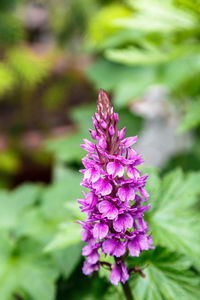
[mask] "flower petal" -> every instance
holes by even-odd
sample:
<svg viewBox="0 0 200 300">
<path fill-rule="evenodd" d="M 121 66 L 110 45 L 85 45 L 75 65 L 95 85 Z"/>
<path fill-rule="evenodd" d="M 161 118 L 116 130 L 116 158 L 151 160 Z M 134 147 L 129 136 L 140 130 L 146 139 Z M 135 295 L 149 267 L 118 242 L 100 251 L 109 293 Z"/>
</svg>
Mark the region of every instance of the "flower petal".
<svg viewBox="0 0 200 300">
<path fill-rule="evenodd" d="M 91 129 L 89 129 L 89 131 L 91 135 L 92 139 L 94 139 L 94 141 L 97 137 L 97 132 Z"/>
<path fill-rule="evenodd" d="M 128 214 L 123 214 L 118 216 L 117 220 L 114 220 L 113 223 L 113 228 L 116 230 L 114 231 L 121 232 L 125 232 L 127 228 L 131 229 L 133 226 L 133 219 L 130 214 L 126 213 Z"/>
<path fill-rule="evenodd" d="M 110 280 L 113 285 L 118 285 L 119 281 L 120 283 L 121 277 L 121 268 L 115 264 L 111 272 L 110 276 Z"/>
<path fill-rule="evenodd" d="M 123 187 L 119 188 L 117 195 L 119 196 L 120 200 L 126 203 L 127 202 L 130 200 L 134 200 L 135 198 L 135 192 L 133 188 L 131 187 L 121 186 Z"/>
<path fill-rule="evenodd" d="M 129 275 L 125 264 L 123 263 L 121 263 L 121 282 L 124 283 L 129 279 Z"/>
<path fill-rule="evenodd" d="M 140 249 L 139 244 L 137 240 L 137 238 L 135 238 L 128 243 L 128 248 L 131 256 L 139 256 L 140 252 Z"/>
<path fill-rule="evenodd" d="M 148 225 L 144 220 L 142 216 L 141 218 L 139 218 L 137 219 L 139 227 L 139 230 L 142 231 L 146 231 L 148 229 Z"/>
<path fill-rule="evenodd" d="M 122 139 L 122 144 L 126 147 L 130 147 L 131 146 L 135 143 L 137 142 L 138 137 L 136 136 L 132 137 L 129 137 L 123 140 Z"/>
<path fill-rule="evenodd" d="M 118 242 L 117 240 L 116 246 L 113 252 L 113 255 L 117 257 L 120 257 L 125 254 L 126 250 L 126 243 L 119 240 Z"/>
<path fill-rule="evenodd" d="M 142 198 L 143 196 L 146 202 L 147 201 L 149 197 L 149 195 L 147 191 L 142 188 L 139 189 L 141 196 L 142 194 Z"/>
<path fill-rule="evenodd" d="M 113 125 L 111 124 L 109 128 L 109 132 L 110 136 L 112 136 L 116 133 L 115 132 Z"/>
<path fill-rule="evenodd" d="M 119 176 L 117 177 L 122 177 L 124 173 L 124 167 L 118 162 L 109 162 L 107 165 L 107 170 L 108 174 L 114 176 L 112 177 Z"/>
<path fill-rule="evenodd" d="M 85 261 L 83 266 L 82 270 L 85 275 L 89 275 L 95 271 L 99 269 L 99 265 L 97 264 L 91 264 L 87 261 Z"/>
<path fill-rule="evenodd" d="M 134 167 L 130 165 L 128 165 L 127 168 L 127 173 L 128 177 L 135 180 L 136 181 L 140 176 L 140 172 Z"/>
<path fill-rule="evenodd" d="M 94 237 L 98 240 L 105 238 L 108 233 L 109 229 L 108 225 L 107 225 L 103 223 L 99 223 L 95 224 L 93 231 L 93 233 Z"/>
<path fill-rule="evenodd" d="M 100 176 L 99 180 L 98 180 L 93 184 L 93 188 L 97 190 L 95 191 L 103 196 L 108 195 L 111 193 L 112 189 L 112 185 L 108 182 L 102 178 Z"/>
<path fill-rule="evenodd" d="M 94 249 L 90 246 L 92 245 L 85 245 L 82 250 L 82 254 L 83 256 L 87 256 L 91 254 L 93 250 Z"/>
<path fill-rule="evenodd" d="M 86 204 L 91 205 L 89 206 L 93 207 L 97 204 L 98 198 L 93 192 L 89 192 L 85 197 L 85 200 Z"/>
<path fill-rule="evenodd" d="M 102 245 L 102 249 L 105 254 L 108 254 L 113 255 L 113 253 L 116 247 L 116 240 L 112 239 L 105 239 L 107 240 L 103 241 Z"/>
<path fill-rule="evenodd" d="M 99 212 L 103 214 L 103 215 L 101 216 L 106 217 L 111 220 L 116 218 L 118 214 L 118 209 L 112 204 L 108 201 L 106 200 L 102 201 L 101 201 L 98 206 Z"/>
<path fill-rule="evenodd" d="M 148 250 L 150 248 L 151 242 L 149 240 L 147 235 L 145 234 L 139 234 L 137 237 L 141 252 L 143 250 Z"/>
<path fill-rule="evenodd" d="M 118 133 L 118 137 L 120 141 L 121 140 L 124 138 L 125 134 L 126 127 L 122 128 Z"/>
<path fill-rule="evenodd" d="M 80 147 L 81 147 L 85 150 L 91 153 L 93 153 L 95 150 L 95 145 L 90 141 L 86 139 L 83 140 L 85 144 L 81 144 Z"/>
<path fill-rule="evenodd" d="M 93 183 L 97 181 L 100 177 L 100 171 L 94 168 L 89 168 L 85 171 L 84 175 L 84 179 L 87 179 Z"/>
<path fill-rule="evenodd" d="M 92 251 L 92 253 L 88 256 L 87 257 L 88 261 L 90 264 L 94 264 L 97 263 L 98 259 L 99 261 L 100 256 L 97 250 L 96 249 Z"/>
<path fill-rule="evenodd" d="M 105 150 L 107 146 L 106 140 L 105 140 L 104 136 L 101 136 L 99 139 L 97 136 L 97 142 L 98 146 L 99 146 L 103 149 Z"/>
</svg>

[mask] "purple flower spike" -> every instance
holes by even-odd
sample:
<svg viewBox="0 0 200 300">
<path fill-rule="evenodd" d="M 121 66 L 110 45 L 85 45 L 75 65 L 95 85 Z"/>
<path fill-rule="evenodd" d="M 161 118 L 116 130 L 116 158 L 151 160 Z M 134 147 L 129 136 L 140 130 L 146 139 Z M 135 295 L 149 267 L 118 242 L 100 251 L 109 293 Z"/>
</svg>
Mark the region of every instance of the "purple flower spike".
<svg viewBox="0 0 200 300">
<path fill-rule="evenodd" d="M 110 282 L 116 286 L 119 282 L 125 283 L 129 277 L 125 262 L 128 255 L 135 256 L 139 256 L 142 251 L 154 248 L 152 237 L 148 235 L 148 225 L 143 218 L 144 212 L 149 209 L 150 204 L 145 204 L 148 199 L 149 195 L 144 188 L 148 175 L 142 175 L 137 166 L 142 164 L 143 160 L 137 152 L 130 147 L 137 142 L 137 136 L 125 138 L 125 127 L 119 130 L 118 128 L 119 116 L 114 111 L 107 94 L 101 88 L 97 103 L 97 111 L 92 119 L 93 121 L 94 129 L 89 129 L 91 136 L 95 143 L 84 138 L 84 144 L 80 146 L 89 153 L 82 160 L 85 169 L 79 171 L 85 175 L 81 185 L 89 189 L 87 194 L 83 193 L 85 199 L 77 199 L 80 204 L 81 211 L 86 213 L 88 218 L 83 222 L 78 222 L 83 227 L 82 240 L 87 243 L 83 248 L 82 253 L 86 258 L 83 268 L 83 274 L 88 275 L 98 270 L 103 263 L 100 259 L 100 252 L 113 257 L 115 262 L 111 266 Z"/>
</svg>

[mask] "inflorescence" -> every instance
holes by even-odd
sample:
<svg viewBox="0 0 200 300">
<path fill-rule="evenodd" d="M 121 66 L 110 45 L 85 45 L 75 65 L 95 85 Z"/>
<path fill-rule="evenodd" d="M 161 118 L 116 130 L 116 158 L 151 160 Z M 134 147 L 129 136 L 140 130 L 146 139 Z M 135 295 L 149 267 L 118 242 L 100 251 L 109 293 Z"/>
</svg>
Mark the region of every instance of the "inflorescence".
<svg viewBox="0 0 200 300">
<path fill-rule="evenodd" d="M 125 128 L 118 130 L 119 115 L 113 111 L 107 93 L 101 89 L 99 93 L 97 104 L 97 111 L 93 120 L 94 130 L 89 129 L 92 139 L 96 140 L 96 144 L 86 139 L 81 147 L 89 153 L 82 160 L 85 169 L 80 170 L 84 175 L 81 185 L 89 189 L 87 194 L 83 192 L 84 199 L 77 199 L 81 206 L 81 211 L 87 213 L 87 218 L 84 222 L 79 221 L 83 229 L 82 236 L 82 240 L 88 244 L 83 247 L 82 254 L 87 257 L 83 267 L 83 274 L 88 275 L 99 269 L 101 265 L 106 264 L 100 260 L 100 252 L 114 257 L 114 262 L 110 267 L 111 271 L 110 276 L 110 280 L 112 284 L 116 285 L 120 282 L 124 283 L 128 280 L 129 276 L 125 262 L 128 255 L 137 256 L 144 250 L 152 249 L 152 238 L 148 233 L 148 224 L 143 220 L 144 212 L 150 208 L 150 204 L 144 205 L 150 195 L 144 189 L 148 175 L 143 174 L 136 168 L 143 163 L 142 157 L 131 146 L 137 142 L 137 136 L 125 138 Z"/>
</svg>

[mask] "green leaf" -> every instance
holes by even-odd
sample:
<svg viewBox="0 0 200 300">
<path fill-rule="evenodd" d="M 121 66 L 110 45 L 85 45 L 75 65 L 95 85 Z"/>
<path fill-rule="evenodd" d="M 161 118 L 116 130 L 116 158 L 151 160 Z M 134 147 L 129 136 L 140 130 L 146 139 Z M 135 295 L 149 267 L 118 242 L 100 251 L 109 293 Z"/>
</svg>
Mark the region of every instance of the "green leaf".
<svg viewBox="0 0 200 300">
<path fill-rule="evenodd" d="M 54 220 L 46 220 L 44 216 L 39 207 L 35 207 L 37 208 L 31 208 L 25 211 L 25 213 L 20 217 L 20 221 L 17 225 L 15 229 L 15 237 L 19 238 L 21 237 L 25 237 L 32 238 L 36 241 L 37 241 L 44 247 L 50 241 L 57 230 L 57 229 L 59 222 L 60 221 L 56 219 L 56 216 Z"/>
<path fill-rule="evenodd" d="M 10 228 L 15 229 L 15 227 L 18 223 L 24 211 L 30 207 L 37 201 L 41 188 L 39 185 L 31 184 L 24 184 L 22 185 L 11 192 L 5 191 L 0 191 L 0 224 L 1 228 Z"/>
<path fill-rule="evenodd" d="M 134 73 L 134 69 L 133 67 L 129 67 L 114 63 L 104 59 L 99 59 L 94 63 L 91 66 L 85 70 L 86 74 L 95 86 L 97 90 L 98 89 L 102 88 L 108 91 L 114 88 L 115 87 L 124 79 L 130 78 L 133 74 Z"/>
<path fill-rule="evenodd" d="M 113 61 L 127 65 L 147 65 L 159 63 L 168 61 L 171 55 L 155 48 L 156 49 L 139 49 L 135 47 L 132 46 L 126 49 L 110 49 L 105 52 L 105 56 L 112 61 Z"/>
<path fill-rule="evenodd" d="M 141 300 L 172 300 L 176 299 L 191 300 L 195 300 L 199 299 L 200 295 L 199 284 L 200 280 L 199 280 L 198 276 L 191 271 L 188 271 L 188 267 L 190 266 L 190 262 L 184 257 L 179 256 L 176 254 L 168 252 L 165 250 L 159 248 L 153 251 L 146 252 L 142 259 L 147 267 L 143 271 L 146 277 L 144 278 L 134 275 L 132 281 L 132 290 L 134 295 L 136 299 Z"/>
<path fill-rule="evenodd" d="M 41 249 L 39 245 L 27 240 L 20 243 L 17 253 L 10 254 L 4 262 L 3 268 L 1 265 L 0 280 L 0 290 L 1 300 L 8 300 L 15 293 L 22 294 L 20 293 L 21 289 L 29 298 L 27 299 L 39 300 L 43 299 L 48 300 L 54 300 L 55 290 L 54 282 L 58 275 L 58 271 L 57 271 L 53 262 L 49 257 L 41 256 Z M 0 258 L 2 251 L 0 247 Z"/>
<path fill-rule="evenodd" d="M 55 154 L 56 158 L 60 161 L 68 162 L 75 161 L 79 161 L 82 159 L 80 158 L 84 156 L 84 151 L 80 146 L 82 140 L 80 135 L 75 133 L 73 133 L 61 138 L 49 140 L 47 143 L 47 150 Z"/>
<path fill-rule="evenodd" d="M 156 68 L 150 67 L 146 68 L 139 68 L 134 70 L 132 74 L 129 78 L 123 78 L 121 82 L 115 87 L 114 100 L 116 105 L 120 108 L 121 108 L 132 102 L 136 99 L 138 100 L 142 94 L 143 95 L 146 92 L 147 88 L 156 81 Z M 120 115 L 121 117 L 121 112 Z"/>
<path fill-rule="evenodd" d="M 84 156 L 85 152 L 80 146 L 80 144 L 82 144 L 84 138 L 88 138 L 90 137 L 88 129 L 91 128 L 92 124 L 92 115 L 94 114 L 95 110 L 94 106 L 88 105 L 90 106 L 79 107 L 79 108 L 74 110 L 72 113 L 73 118 L 76 123 L 78 128 L 77 130 L 62 138 L 49 140 L 47 143 L 47 150 L 54 153 L 57 159 L 58 160 L 62 162 L 69 162 L 76 161 L 80 162 L 81 158 Z"/>
<path fill-rule="evenodd" d="M 65 249 L 57 250 L 53 252 L 52 253 L 53 258 L 54 258 L 57 265 L 61 273 L 65 278 L 66 279 L 69 277 L 79 262 L 81 257 L 82 242 L 78 244 L 70 246 Z"/>
<path fill-rule="evenodd" d="M 193 45 L 189 45 L 186 47 L 186 51 L 185 55 L 182 55 L 171 61 L 167 64 L 166 65 L 163 71 L 162 77 L 161 79 L 163 83 L 164 84 L 168 87 L 173 90 L 173 91 L 178 89 L 182 90 L 184 86 L 183 85 L 190 80 L 191 80 L 199 75 L 200 71 L 200 58 L 198 46 L 197 48 Z M 188 87 L 187 89 L 187 93 L 189 91 Z"/>
<path fill-rule="evenodd" d="M 145 67 L 127 66 L 107 61 L 108 60 L 99 59 L 86 70 L 86 74 L 96 87 L 97 89 L 102 88 L 108 91 L 114 88 L 114 101 L 116 105 L 120 108 L 128 105 L 133 99 L 141 96 L 146 90 L 149 85 L 156 82 L 156 74 L 157 72 L 156 67 Z"/>
<path fill-rule="evenodd" d="M 190 173 L 184 176 L 181 170 L 176 170 L 169 173 L 161 181 L 155 171 L 153 173 L 149 172 L 149 178 L 147 186 L 147 189 L 151 196 L 150 201 L 152 207 L 146 215 L 149 223 L 150 229 L 156 245 L 160 245 L 173 251 L 177 251 L 184 254 L 190 258 L 195 264 L 199 266 L 200 236 L 199 237 L 200 225 L 200 215 L 195 206 L 197 202 L 197 197 L 200 193 L 200 188 L 199 184 L 200 178 L 200 173 Z"/>
<path fill-rule="evenodd" d="M 164 2 L 157 0 L 150 0 L 147 2 L 144 0 L 139 1 L 135 0 L 128 0 L 129 4 L 133 7 L 134 11 L 136 8 L 136 13 L 130 18 L 122 19 L 115 20 L 113 21 L 114 25 L 119 26 L 125 28 L 130 28 L 136 30 L 147 32 L 161 32 L 161 33 L 192 29 L 198 24 L 195 16 L 183 10 L 178 8 L 172 3 L 168 1 Z"/>
<path fill-rule="evenodd" d="M 93 44 L 90 46 L 97 46 L 101 47 L 103 41 L 111 35 L 116 31 L 116 29 L 112 24 L 113 21 L 121 17 L 126 17 L 130 15 L 132 11 L 122 4 L 117 3 L 113 3 L 106 6 L 105 6 L 95 14 L 91 20 L 90 20 L 88 28 L 89 44 Z"/>
<path fill-rule="evenodd" d="M 58 232 L 52 241 L 45 247 L 45 251 L 48 252 L 54 250 L 61 249 L 70 246 L 80 243 L 81 239 L 81 232 L 82 230 L 80 225 L 75 223 L 64 223 L 60 225 L 60 228 Z"/>
<path fill-rule="evenodd" d="M 73 170 L 69 170 L 65 172 L 65 178 L 55 181 L 55 183 L 51 185 L 46 188 L 41 196 L 41 210 L 46 220 L 53 220 L 72 220 L 70 221 L 76 220 L 77 215 L 74 215 L 74 211 L 78 211 L 77 208 L 78 204 L 76 199 L 81 198 L 81 186 L 80 188 L 81 175 L 77 172 L 71 171 Z"/>
<path fill-rule="evenodd" d="M 41 211 L 46 221 L 50 223 L 50 224 L 54 224 L 54 228 L 57 227 L 58 231 L 54 230 L 54 237 L 48 244 L 45 249 L 49 251 L 62 248 L 76 244 L 81 241 L 81 226 L 74 223 L 76 220 L 81 219 L 83 215 L 80 210 L 77 200 L 79 198 L 81 198 L 80 177 L 81 175 L 77 172 L 72 171 L 68 169 L 66 171 L 62 170 L 62 173 L 58 173 L 58 168 L 54 174 L 55 183 L 47 188 L 46 189 L 41 197 L 42 199 Z"/>
<path fill-rule="evenodd" d="M 181 122 L 179 129 L 179 132 L 182 133 L 183 133 L 200 125 L 200 99 L 189 106 L 183 119 Z"/>
</svg>

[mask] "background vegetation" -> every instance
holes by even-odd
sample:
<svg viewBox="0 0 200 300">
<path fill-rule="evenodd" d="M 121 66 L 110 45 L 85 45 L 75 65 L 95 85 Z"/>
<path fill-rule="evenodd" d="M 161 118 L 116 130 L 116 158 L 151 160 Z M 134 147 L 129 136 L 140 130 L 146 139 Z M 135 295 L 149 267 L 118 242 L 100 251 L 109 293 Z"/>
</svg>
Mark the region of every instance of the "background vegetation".
<svg viewBox="0 0 200 300">
<path fill-rule="evenodd" d="M 199 0 L 130 0 L 124 1 L 82 0 L 0 0 L 0 215 L 0 300 L 73 300 L 123 299 L 121 288 L 112 287 L 107 279 L 109 273 L 105 270 L 89 278 L 82 274 L 81 242 L 80 227 L 74 221 L 82 219 L 76 199 L 81 197 L 79 169 L 84 152 L 79 146 L 83 138 L 89 137 L 88 129 L 91 125 L 91 117 L 94 112 L 99 87 L 107 90 L 120 117 L 121 126 L 127 126 L 127 136 L 139 135 L 138 149 L 146 158 L 145 171 L 149 171 L 148 190 L 150 194 L 151 209 L 146 216 L 157 249 L 142 254 L 140 258 L 129 258 L 130 266 L 137 265 L 143 268 L 145 279 L 135 274 L 129 279 L 136 299 L 141 300 L 200 300 L 200 201 L 200 97 L 200 4 Z"/>
</svg>

